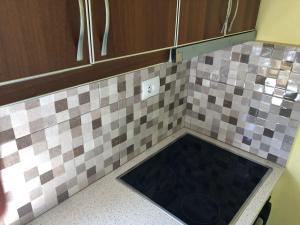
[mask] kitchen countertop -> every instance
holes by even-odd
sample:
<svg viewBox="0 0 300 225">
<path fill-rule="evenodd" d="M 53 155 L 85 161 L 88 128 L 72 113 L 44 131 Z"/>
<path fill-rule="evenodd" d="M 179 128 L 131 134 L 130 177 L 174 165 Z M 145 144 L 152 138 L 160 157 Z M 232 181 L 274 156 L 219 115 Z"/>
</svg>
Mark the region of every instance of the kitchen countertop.
<svg viewBox="0 0 300 225">
<path fill-rule="evenodd" d="M 188 129 L 183 129 L 170 136 L 140 155 L 119 168 L 73 196 L 64 202 L 47 212 L 31 222 L 30 225 L 64 225 L 68 224 L 77 225 L 93 225 L 100 224 L 111 225 L 120 224 L 125 225 L 129 224 L 148 225 L 153 225 L 182 224 L 176 218 L 157 206 L 147 199 L 130 188 L 120 182 L 117 177 L 169 144 L 179 137 L 187 133 L 192 134 L 237 154 L 273 169 L 258 186 L 245 203 L 230 224 L 241 225 L 252 225 L 265 203 L 268 199 L 275 185 L 284 171 L 284 168 L 276 164 L 211 138 L 194 132 Z"/>
</svg>

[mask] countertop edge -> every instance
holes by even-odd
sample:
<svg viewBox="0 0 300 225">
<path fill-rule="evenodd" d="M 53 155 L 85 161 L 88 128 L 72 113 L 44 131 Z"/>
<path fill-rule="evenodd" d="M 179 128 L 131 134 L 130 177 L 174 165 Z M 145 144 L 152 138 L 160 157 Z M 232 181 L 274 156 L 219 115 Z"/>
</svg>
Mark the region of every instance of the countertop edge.
<svg viewBox="0 0 300 225">
<path fill-rule="evenodd" d="M 252 225 L 265 203 L 268 199 L 274 187 L 283 173 L 284 168 L 276 164 L 232 146 L 219 141 L 186 128 L 180 130 L 166 138 L 148 150 L 142 153 L 119 168 L 77 193 L 67 200 L 33 220 L 29 225 L 40 225 L 65 224 L 82 225 L 89 224 L 93 225 L 100 224 L 112 225 L 119 224 L 154 224 L 175 224 L 182 224 L 175 217 L 158 207 L 148 200 L 127 187 L 116 178 L 128 170 L 159 151 L 172 142 L 181 136 L 187 133 L 191 134 L 241 156 L 269 167 L 273 170 L 253 193 L 245 203 L 234 219 L 230 224 L 241 225 Z"/>
</svg>

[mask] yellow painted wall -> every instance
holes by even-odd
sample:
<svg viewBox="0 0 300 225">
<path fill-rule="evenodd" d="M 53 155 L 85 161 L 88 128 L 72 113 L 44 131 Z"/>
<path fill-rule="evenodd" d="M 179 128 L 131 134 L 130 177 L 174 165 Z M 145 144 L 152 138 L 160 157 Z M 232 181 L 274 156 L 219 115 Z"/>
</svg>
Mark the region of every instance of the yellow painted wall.
<svg viewBox="0 0 300 225">
<path fill-rule="evenodd" d="M 300 0 L 262 0 L 260 8 L 259 16 L 257 24 L 258 33 L 257 39 L 263 41 L 268 41 L 272 42 L 285 43 L 295 45 L 300 45 Z"/>
<path fill-rule="evenodd" d="M 269 225 L 300 225 L 300 129 L 298 129 L 298 133 L 295 140 L 289 160 L 287 164 L 286 170 L 282 177 L 279 181 L 274 190 L 272 196 L 272 202 L 273 206 L 268 224 Z"/>
<path fill-rule="evenodd" d="M 257 26 L 258 33 L 257 40 L 269 42 L 284 43 L 291 45 L 300 45 L 300 0 L 262 0 Z M 299 129 L 287 165 L 285 173 L 276 186 L 272 195 L 272 201 L 273 207 L 268 225 L 300 225 L 300 129 Z"/>
</svg>

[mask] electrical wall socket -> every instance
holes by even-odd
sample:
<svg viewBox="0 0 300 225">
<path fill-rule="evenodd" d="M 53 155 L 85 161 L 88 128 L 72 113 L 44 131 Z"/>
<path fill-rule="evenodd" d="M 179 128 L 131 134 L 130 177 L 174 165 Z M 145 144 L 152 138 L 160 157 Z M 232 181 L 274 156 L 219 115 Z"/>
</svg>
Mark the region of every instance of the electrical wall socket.
<svg viewBox="0 0 300 225">
<path fill-rule="evenodd" d="M 148 98 L 156 95 L 159 94 L 160 84 L 160 78 L 157 76 L 153 78 L 142 82 L 142 100 L 144 100 L 148 99 Z"/>
</svg>

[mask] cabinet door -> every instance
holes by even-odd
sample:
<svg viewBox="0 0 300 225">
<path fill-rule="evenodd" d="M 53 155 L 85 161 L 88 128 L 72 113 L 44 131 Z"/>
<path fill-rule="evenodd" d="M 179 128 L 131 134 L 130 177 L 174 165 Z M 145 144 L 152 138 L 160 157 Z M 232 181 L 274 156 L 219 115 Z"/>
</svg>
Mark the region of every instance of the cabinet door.
<svg viewBox="0 0 300 225">
<path fill-rule="evenodd" d="M 232 29 L 230 30 L 229 28 L 228 33 L 235 33 L 252 30 L 255 29 L 258 13 L 259 12 L 260 0 L 233 0 L 233 4 L 231 14 L 231 16 L 229 20 L 232 25 Z"/>
<path fill-rule="evenodd" d="M 179 31 L 179 35 L 178 39 L 179 45 L 184 44 L 195 42 L 203 40 L 222 36 L 221 30 L 225 20 L 227 9 L 228 0 L 181 0 L 180 19 Z"/>
<path fill-rule="evenodd" d="M 0 8 L 0 82 L 35 75 L 82 65 L 89 62 L 88 56 L 87 33 L 85 15 L 85 9 L 81 10 L 81 18 L 79 4 L 81 0 L 2 0 Z M 83 44 L 83 60 L 77 61 L 77 51 L 80 29 L 80 22 L 85 26 Z M 81 6 L 85 6 L 84 0 L 82 0 Z"/>
<path fill-rule="evenodd" d="M 125 56 L 174 46 L 176 11 L 177 0 L 95 0 L 91 0 L 91 10 L 93 33 L 94 53 L 96 61 Z M 106 22 L 107 22 L 109 26 L 107 40 L 107 54 L 102 54 L 105 29 L 108 28 Z"/>
</svg>

